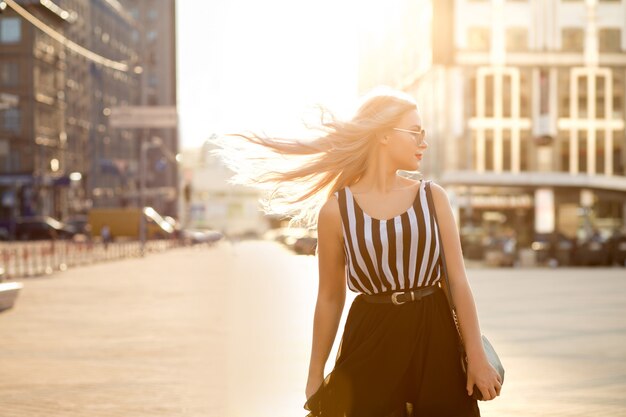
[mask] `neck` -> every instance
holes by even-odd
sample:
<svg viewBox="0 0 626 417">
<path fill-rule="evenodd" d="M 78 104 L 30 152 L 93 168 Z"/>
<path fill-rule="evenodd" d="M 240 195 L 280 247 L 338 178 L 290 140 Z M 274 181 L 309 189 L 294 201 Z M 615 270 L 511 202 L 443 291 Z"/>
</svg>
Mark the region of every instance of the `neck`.
<svg viewBox="0 0 626 417">
<path fill-rule="evenodd" d="M 370 191 L 374 191 L 381 194 L 385 194 L 399 187 L 398 180 L 397 168 L 393 166 L 389 163 L 389 159 L 382 147 L 379 147 L 377 151 L 373 152 L 369 157 L 366 170 L 359 182 L 362 186 L 364 190 Z"/>
</svg>

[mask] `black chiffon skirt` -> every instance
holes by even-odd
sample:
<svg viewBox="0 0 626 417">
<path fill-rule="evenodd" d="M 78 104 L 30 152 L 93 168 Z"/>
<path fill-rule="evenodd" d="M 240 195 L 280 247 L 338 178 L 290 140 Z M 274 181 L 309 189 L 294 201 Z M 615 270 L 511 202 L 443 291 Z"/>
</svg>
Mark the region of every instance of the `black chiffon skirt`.
<svg viewBox="0 0 626 417">
<path fill-rule="evenodd" d="M 471 417 L 481 416 L 476 400 L 467 395 L 465 375 L 462 370 L 457 347 L 459 337 L 449 307 L 445 292 L 437 284 L 438 290 L 420 300 L 400 305 L 369 303 L 360 295 L 355 298 L 349 310 L 333 371 L 328 374 L 320 387 L 304 404 L 304 409 L 310 412 L 306 417 Z"/>
</svg>

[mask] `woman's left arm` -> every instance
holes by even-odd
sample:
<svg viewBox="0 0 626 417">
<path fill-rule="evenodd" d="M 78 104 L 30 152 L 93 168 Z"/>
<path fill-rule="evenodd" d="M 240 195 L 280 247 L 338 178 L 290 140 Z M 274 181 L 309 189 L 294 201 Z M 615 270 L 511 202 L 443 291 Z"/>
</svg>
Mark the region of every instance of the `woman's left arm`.
<svg viewBox="0 0 626 417">
<path fill-rule="evenodd" d="M 446 263 L 450 288 L 455 305 L 460 329 L 468 360 L 468 375 L 467 386 L 468 394 L 472 395 L 474 383 L 481 390 L 484 400 L 494 399 L 500 392 L 502 382 L 497 372 L 489 363 L 483 348 L 481 334 L 477 312 L 473 296 L 466 274 L 459 234 L 446 191 L 439 185 L 431 182 L 431 187 Z"/>
</svg>

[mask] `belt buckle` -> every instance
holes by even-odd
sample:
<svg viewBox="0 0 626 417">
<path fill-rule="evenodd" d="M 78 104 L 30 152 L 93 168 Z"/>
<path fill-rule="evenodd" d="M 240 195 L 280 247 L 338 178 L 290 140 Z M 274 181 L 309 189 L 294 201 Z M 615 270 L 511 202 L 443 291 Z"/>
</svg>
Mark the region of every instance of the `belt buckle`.
<svg viewBox="0 0 626 417">
<path fill-rule="evenodd" d="M 399 301 L 397 300 L 397 296 L 404 293 L 405 292 L 395 292 L 391 294 L 391 299 L 393 304 L 398 305 L 400 305 L 406 303 L 406 301 Z"/>
</svg>

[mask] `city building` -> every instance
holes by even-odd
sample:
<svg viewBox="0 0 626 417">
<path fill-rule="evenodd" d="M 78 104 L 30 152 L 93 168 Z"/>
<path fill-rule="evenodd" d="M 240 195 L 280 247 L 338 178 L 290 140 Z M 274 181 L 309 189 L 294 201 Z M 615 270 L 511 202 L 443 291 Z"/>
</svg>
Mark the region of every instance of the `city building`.
<svg viewBox="0 0 626 417">
<path fill-rule="evenodd" d="M 131 16 L 119 8 L 114 0 L 98 0 L 34 1 L 22 0 L 17 2 L 25 14 L 36 19 L 35 23 L 29 22 L 15 10 L 7 8 L 0 17 L 0 31 L 6 34 L 0 53 L 0 67 L 7 77 L 0 88 L 13 104 L 5 106 L 1 134 L 7 156 L 0 165 L 3 201 L 2 218 L 24 215 L 47 215 L 61 219 L 83 212 L 93 205 L 119 205 L 125 183 L 119 174 L 118 166 L 131 166 L 136 159 L 133 133 L 129 131 L 116 131 L 109 129 L 107 119 L 111 106 L 135 103 L 138 99 L 138 78 L 127 63 L 138 61 L 132 35 L 137 27 Z M 77 47 L 65 47 L 54 35 L 64 39 Z M 82 50 L 98 55 L 96 60 L 88 59 Z M 107 64 L 104 57 L 112 62 Z"/>
<path fill-rule="evenodd" d="M 133 105 L 139 102 L 141 76 L 135 72 L 135 67 L 141 65 L 139 34 L 142 28 L 129 12 L 116 0 L 73 1 L 68 0 L 68 9 L 73 10 L 82 3 L 85 28 L 77 27 L 75 33 L 70 33 L 69 38 L 88 46 L 89 50 L 101 56 L 128 65 L 122 70 L 96 63 L 76 55 L 77 63 L 72 66 L 75 76 L 68 77 L 68 94 L 75 93 L 75 102 L 84 102 L 84 107 L 76 104 L 74 113 L 81 116 L 68 119 L 68 123 L 81 123 L 89 127 L 86 147 L 79 148 L 74 154 L 77 159 L 86 158 L 88 166 L 82 171 L 88 205 L 92 207 L 112 207 L 137 206 L 139 159 L 138 145 L 140 132 L 134 129 L 116 129 L 109 124 L 109 117 L 114 107 Z"/>
<path fill-rule="evenodd" d="M 176 107 L 177 99 L 176 76 L 176 11 L 174 0 L 155 1 L 151 0 L 130 0 L 125 2 L 127 9 L 142 29 L 137 34 L 140 47 L 139 58 L 142 67 L 139 103 L 143 106 L 167 106 Z M 180 192 L 178 167 L 176 162 L 166 156 L 179 153 L 177 128 L 151 128 L 145 134 L 149 137 L 157 137 L 161 139 L 165 152 L 158 148 L 149 150 L 147 157 L 147 188 L 153 191 L 147 194 L 146 204 L 155 208 L 159 213 L 177 217 L 178 203 Z"/>
<path fill-rule="evenodd" d="M 376 51 L 361 47 L 363 60 L 392 68 L 374 71 L 370 68 L 361 71 L 361 87 L 363 91 L 376 84 L 389 84 L 417 96 L 430 150 L 421 171 L 447 188 L 462 234 L 498 235 L 514 228 L 519 245 L 527 247 L 540 234 L 557 232 L 572 238 L 586 238 L 595 228 L 606 237 L 616 230 L 626 231 L 626 147 L 624 99 L 626 95 L 626 1 L 568 0 L 525 1 L 483 0 L 439 0 L 420 2 L 421 8 L 409 1 L 399 1 L 394 4 L 404 11 L 400 20 L 385 22 L 386 26 L 402 25 L 407 20 L 428 28 L 427 35 L 401 51 L 382 46 Z M 393 65 L 401 54 L 416 55 L 420 64 L 407 68 Z M 383 76 L 395 70 L 403 72 L 393 77 Z"/>
<path fill-rule="evenodd" d="M 146 202 L 162 214 L 177 217 L 178 178 L 176 162 L 165 155 L 176 155 L 178 147 L 176 129 L 154 129 L 116 128 L 108 122 L 113 109 L 128 106 L 176 105 L 175 1 L 147 2 L 108 0 L 18 0 L 15 9 L 6 6 L 0 16 L 0 219 L 4 221 L 22 215 L 48 215 L 61 219 L 84 213 L 91 207 L 139 206 L 140 145 L 142 140 L 159 136 L 165 149 L 150 149 L 148 153 Z"/>
<path fill-rule="evenodd" d="M 54 215 L 64 212 L 69 178 L 66 172 L 64 153 L 68 138 L 65 123 L 67 109 L 64 86 L 66 77 L 67 54 L 61 47 L 20 17 L 9 8 L 0 15 L 0 214 L 3 219 L 13 215 L 42 213 Z M 61 31 L 62 27 L 70 23 L 72 17 L 64 9 L 43 6 L 37 1 L 22 1 L 22 5 L 35 17 L 54 30 Z"/>
</svg>

